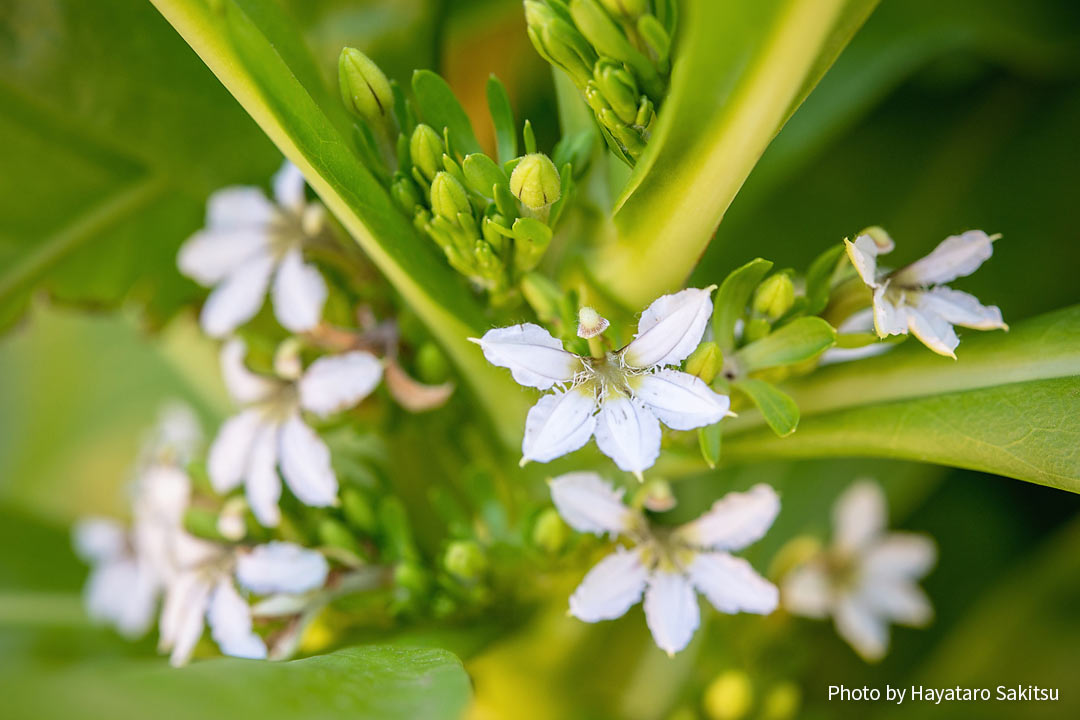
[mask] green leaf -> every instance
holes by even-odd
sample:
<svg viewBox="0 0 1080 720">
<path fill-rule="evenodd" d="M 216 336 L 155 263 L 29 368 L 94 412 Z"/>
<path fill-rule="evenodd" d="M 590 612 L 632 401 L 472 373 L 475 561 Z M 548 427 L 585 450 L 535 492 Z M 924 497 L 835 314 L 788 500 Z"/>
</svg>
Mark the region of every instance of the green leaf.
<svg viewBox="0 0 1080 720">
<path fill-rule="evenodd" d="M 469 680 L 460 662 L 449 652 L 437 649 L 369 646 L 346 649 L 326 655 L 280 663 L 219 658 L 178 669 L 167 667 L 164 662 L 101 660 L 49 670 L 25 669 L 6 674 L 5 716 L 15 719 L 51 720 L 84 716 L 91 707 L 95 716 L 124 720 L 197 718 L 231 720 L 242 716 L 270 720 L 280 718 L 382 720 L 459 719 L 471 696 Z"/>
<path fill-rule="evenodd" d="M 600 284 L 629 307 L 640 307 L 656 297 L 681 285 L 707 246 L 722 217 L 765 148 L 875 6 L 877 0 L 766 0 L 748 3 L 689 0 L 682 4 L 680 15 L 681 38 L 676 52 L 669 93 L 662 107 L 648 146 L 615 208 L 616 239 L 596 253 L 591 268 Z M 671 212 L 675 207 L 688 208 L 688 212 Z"/>
<path fill-rule="evenodd" d="M 444 128 L 448 131 L 454 151 L 462 155 L 482 152 L 482 148 L 476 138 L 468 116 L 447 83 L 438 75 L 428 70 L 418 70 L 413 74 L 412 85 L 415 99 L 422 119 L 428 124 L 440 131 Z"/>
<path fill-rule="evenodd" d="M 516 124 L 510 100 L 504 85 L 495 75 L 491 75 L 487 82 L 486 91 L 488 104 L 494 127 L 497 151 L 497 159 L 500 164 L 505 163 L 517 156 L 517 143 Z"/>
<path fill-rule="evenodd" d="M 799 424 L 800 414 L 797 404 L 791 397 L 778 389 L 773 385 L 765 381 L 757 379 L 746 379 L 733 383 L 733 387 L 747 396 L 759 409 L 764 420 L 778 437 L 784 437 L 794 432 Z"/>
<path fill-rule="evenodd" d="M 509 179 L 500 167 L 484 153 L 474 153 L 466 156 L 463 161 L 462 168 L 466 182 L 470 189 L 487 198 L 495 198 L 494 186 L 503 184 L 509 191 Z"/>
<path fill-rule="evenodd" d="M 698 433 L 699 446 L 703 457 L 710 468 L 715 468 L 719 462 L 722 442 L 723 429 L 720 423 L 715 424 L 699 428 Z"/>
<path fill-rule="evenodd" d="M 325 111 L 318 98 L 340 105 L 324 87 L 310 88 L 300 82 L 306 62 L 292 58 L 303 49 L 297 38 L 281 37 L 293 30 L 275 3 L 254 3 L 255 14 L 246 13 L 247 4 L 229 0 L 214 3 L 215 11 L 197 0 L 154 0 L 157 7 L 197 52 L 279 148 L 302 170 L 310 185 L 436 337 L 489 414 L 506 444 L 518 443 L 526 402 L 506 374 L 489 365 L 467 337 L 481 333 L 489 324 L 474 296 L 438 253 L 434 245 L 419 234 L 367 168 L 358 159 L 333 118 L 344 114 L 344 109 Z M 431 73 L 419 73 L 413 84 L 459 137 L 472 134 L 465 117 L 463 126 L 453 117 L 461 107 L 438 101 L 445 83 Z"/>
<path fill-rule="evenodd" d="M 714 304 L 714 311 L 712 319 L 713 338 L 724 353 L 729 353 L 735 348 L 735 326 L 738 319 L 742 318 L 754 289 L 774 265 L 771 261 L 758 258 L 729 273 L 718 290 Z"/>
<path fill-rule="evenodd" d="M 787 457 L 870 456 L 913 459 L 985 471 L 1073 491 L 1080 492 L 1080 305 L 1015 325 L 1010 332 L 965 333 L 955 362 L 941 357 L 912 341 L 881 357 L 823 367 L 812 375 L 783 387 L 797 403 L 803 417 L 798 434 L 780 441 L 759 427 L 763 419 L 743 416 L 726 424 L 725 460 Z"/>
<path fill-rule="evenodd" d="M 828 305 L 832 281 L 838 266 L 845 254 L 845 246 L 841 244 L 836 244 L 820 254 L 811 264 L 806 275 L 806 298 L 807 304 L 804 312 L 808 315 L 817 315 Z"/>
<path fill-rule="evenodd" d="M 830 324 L 818 317 L 803 317 L 798 318 L 775 330 L 768 335 L 745 346 L 736 353 L 737 363 L 741 372 L 749 373 L 769 368 L 797 363 L 813 358 L 836 343 L 836 333 Z"/>
</svg>

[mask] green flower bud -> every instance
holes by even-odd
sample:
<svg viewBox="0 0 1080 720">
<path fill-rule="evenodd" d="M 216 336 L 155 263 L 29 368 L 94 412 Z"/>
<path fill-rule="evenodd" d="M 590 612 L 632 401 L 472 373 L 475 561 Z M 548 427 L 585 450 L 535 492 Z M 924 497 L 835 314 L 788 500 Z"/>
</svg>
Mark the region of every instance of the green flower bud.
<svg viewBox="0 0 1080 720">
<path fill-rule="evenodd" d="M 777 273 L 768 278 L 759 285 L 755 292 L 752 305 L 754 311 L 765 316 L 771 321 L 775 321 L 786 313 L 793 306 L 795 294 L 793 284 L 788 274 L 784 273 Z"/>
<path fill-rule="evenodd" d="M 450 365 L 445 355 L 437 345 L 431 342 L 426 342 L 418 349 L 416 357 L 416 369 L 419 379 L 426 383 L 437 384 L 446 381 L 450 375 Z"/>
<path fill-rule="evenodd" d="M 426 595 L 430 587 L 430 578 L 428 573 L 419 563 L 411 561 L 404 561 L 395 565 L 393 577 L 394 583 L 404 596 L 415 599 L 416 597 Z"/>
<path fill-rule="evenodd" d="M 743 339 L 748 343 L 762 338 L 769 334 L 771 330 L 771 324 L 767 319 L 760 317 L 755 317 L 749 319 L 746 323 L 743 334 Z"/>
<path fill-rule="evenodd" d="M 411 179 L 400 173 L 395 176 L 391 186 L 391 194 L 395 201 L 403 211 L 410 214 L 414 213 L 417 207 L 422 207 L 422 198 L 415 184 Z"/>
<path fill-rule="evenodd" d="M 445 568 L 449 574 L 464 582 L 473 582 L 481 578 L 488 568 L 488 560 L 482 548 L 474 540 L 458 540 L 450 543 L 444 553 L 443 562 Z"/>
<path fill-rule="evenodd" d="M 539 210 L 547 207 L 559 199 L 561 191 L 561 182 L 559 174 L 553 162 L 543 153 L 532 153 L 521 158 L 514 169 L 510 179 L 510 190 L 528 209 Z"/>
<path fill-rule="evenodd" d="M 707 384 L 711 384 L 723 366 L 723 355 L 717 343 L 711 341 L 701 343 L 687 359 L 685 367 L 686 372 L 700 378 Z"/>
<path fill-rule="evenodd" d="M 377 65 L 360 50 L 345 47 L 339 57 L 339 85 L 343 101 L 348 108 L 376 128 L 386 128 L 391 116 L 394 101 L 390 83 Z"/>
<path fill-rule="evenodd" d="M 326 517 L 322 519 L 318 526 L 317 531 L 320 543 L 327 546 L 341 549 L 358 556 L 362 554 L 361 548 L 356 538 L 345 524 L 333 518 Z"/>
<path fill-rule="evenodd" d="M 753 688 L 749 677 L 745 672 L 737 670 L 729 670 L 718 675 L 706 688 L 703 701 L 703 706 L 706 716 L 711 720 L 738 720 L 746 716 L 753 703 Z"/>
<path fill-rule="evenodd" d="M 525 0 L 524 7 L 529 37 L 539 54 L 551 63 L 566 71 L 578 87 L 583 87 L 590 76 L 597 57 L 595 50 L 576 28 L 544 3 L 536 0 Z"/>
<path fill-rule="evenodd" d="M 624 69 L 622 65 L 607 59 L 601 59 L 594 68 L 594 78 L 596 86 L 603 95 L 610 106 L 624 123 L 630 124 L 634 122 L 638 113 L 639 92 L 633 76 Z"/>
<path fill-rule="evenodd" d="M 766 720 L 789 720 L 797 716 L 801 701 L 801 693 L 799 687 L 794 682 L 786 681 L 777 684 L 769 690 L 764 699 L 762 717 Z"/>
<path fill-rule="evenodd" d="M 448 172 L 440 171 L 433 176 L 431 187 L 431 208 L 434 213 L 456 224 L 458 213 L 471 213 L 471 208 L 465 188 Z"/>
<path fill-rule="evenodd" d="M 623 17 L 629 19 L 634 19 L 650 11 L 648 0 L 600 0 L 600 2 L 608 12 L 617 17 Z"/>
<path fill-rule="evenodd" d="M 341 490 L 342 511 L 346 520 L 352 528 L 367 535 L 371 535 L 375 533 L 377 526 L 375 511 L 364 492 L 355 487 L 346 486 Z"/>
<path fill-rule="evenodd" d="M 445 148 L 442 137 L 431 127 L 425 124 L 418 124 L 411 135 L 409 146 L 410 157 L 413 164 L 420 172 L 424 179 L 431 183 L 436 173 L 443 168 L 442 157 L 445 153 Z"/>
<path fill-rule="evenodd" d="M 534 524 L 531 536 L 532 543 L 538 548 L 550 555 L 554 555 L 560 552 L 565 546 L 570 536 L 570 530 L 557 511 L 553 508 L 547 508 L 538 515 Z"/>
</svg>

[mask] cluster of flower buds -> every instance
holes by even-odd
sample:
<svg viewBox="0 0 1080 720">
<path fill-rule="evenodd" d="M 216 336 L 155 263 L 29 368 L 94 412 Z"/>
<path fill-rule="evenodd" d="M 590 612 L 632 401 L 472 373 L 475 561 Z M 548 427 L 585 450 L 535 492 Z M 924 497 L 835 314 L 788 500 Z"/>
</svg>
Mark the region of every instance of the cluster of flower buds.
<svg viewBox="0 0 1080 720">
<path fill-rule="evenodd" d="M 567 73 L 592 109 L 612 151 L 632 166 L 641 155 L 649 138 L 657 107 L 666 93 L 670 62 L 671 39 L 675 28 L 676 14 L 674 0 L 525 0 L 529 36 L 538 52 L 549 62 Z"/>
<path fill-rule="evenodd" d="M 344 104 L 367 126 L 359 132 L 366 160 L 388 183 L 391 195 L 400 208 L 413 218 L 414 226 L 439 245 L 451 266 L 487 292 L 496 305 L 513 296 L 521 276 L 535 268 L 546 251 L 571 186 L 571 150 L 555 154 L 560 166 L 550 157 L 538 151 L 530 123 L 525 122 L 523 134 L 525 154 L 517 156 L 517 135 L 505 89 L 494 77 L 489 81 L 488 94 L 500 144 L 498 162 L 479 150 L 465 114 L 445 82 L 435 74 L 421 70 L 414 77 L 415 106 L 358 49 L 343 49 L 338 70 Z"/>
</svg>

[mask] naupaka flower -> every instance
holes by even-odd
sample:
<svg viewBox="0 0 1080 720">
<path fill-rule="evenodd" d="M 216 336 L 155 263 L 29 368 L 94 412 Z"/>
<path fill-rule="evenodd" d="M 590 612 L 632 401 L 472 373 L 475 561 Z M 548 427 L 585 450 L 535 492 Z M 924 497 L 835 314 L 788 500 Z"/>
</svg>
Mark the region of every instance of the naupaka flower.
<svg viewBox="0 0 1080 720">
<path fill-rule="evenodd" d="M 327 506 L 335 503 L 338 486 L 327 446 L 303 419 L 301 411 L 306 410 L 320 416 L 327 416 L 354 406 L 371 393 L 382 377 L 382 365 L 374 355 L 362 350 L 318 358 L 305 370 L 279 362 L 281 376 L 275 378 L 254 373 L 243 364 L 247 346 L 240 339 L 233 339 L 226 343 L 221 352 L 222 371 L 227 389 L 243 410 L 225 422 L 211 446 L 208 459 L 208 471 L 214 490 L 225 495 L 243 482 L 248 502 L 255 516 L 263 526 L 276 526 L 281 518 L 278 504 L 282 489 L 279 467 L 291 491 L 303 503 L 310 506 Z"/>
<path fill-rule="evenodd" d="M 224 337 L 249 320 L 259 311 L 272 280 L 271 293 L 275 315 L 282 326 L 295 333 L 309 330 L 319 322 L 327 295 L 327 285 L 315 266 L 304 262 L 302 251 L 306 240 L 318 235 L 324 223 L 324 208 L 320 203 L 307 203 L 304 193 L 305 181 L 299 169 L 287 161 L 273 179 L 275 203 L 268 199 L 261 189 L 253 187 L 226 187 L 212 194 L 207 202 L 207 226 L 187 240 L 180 250 L 178 264 L 181 271 L 203 285 L 214 288 L 203 307 L 200 318 L 203 329 L 212 337 Z"/>
<path fill-rule="evenodd" d="M 837 631 L 865 660 L 878 660 L 884 656 L 888 646 L 890 621 L 917 627 L 927 624 L 933 615 L 929 599 L 916 583 L 934 566 L 937 548 L 929 537 L 911 533 L 885 532 L 887 509 L 884 494 L 878 485 L 864 480 L 853 485 L 838 498 L 833 511 L 834 534 L 831 546 L 809 557 L 786 574 L 781 584 L 784 607 L 792 613 L 814 618 L 833 617 Z"/>
<path fill-rule="evenodd" d="M 854 242 L 845 240 L 847 254 L 862 280 L 873 291 L 874 327 L 879 337 L 911 333 L 936 353 L 954 358 L 959 341 L 953 325 L 982 330 L 1008 329 L 997 306 L 983 306 L 973 295 L 949 288 L 944 283 L 969 275 L 993 254 L 992 245 L 997 236 L 990 236 L 978 229 L 944 239 L 928 256 L 890 273 L 881 273 L 877 267 L 877 256 L 890 252 L 895 245 L 883 232 L 874 236 L 868 233 L 859 235 Z"/>
<path fill-rule="evenodd" d="M 569 600 L 570 614 L 588 623 L 620 617 L 644 597 L 644 610 L 648 627 L 657 645 L 670 655 L 685 648 L 701 621 L 695 592 L 701 592 L 718 611 L 733 614 L 739 612 L 769 614 L 777 607 L 778 589 L 759 575 L 745 559 L 734 557 L 726 551 L 740 549 L 763 537 L 779 512 L 779 499 L 772 488 L 762 483 L 745 492 L 732 492 L 715 502 L 709 510 L 694 521 L 674 528 L 653 528 L 643 514 L 623 504 L 622 493 L 595 473 L 580 472 L 563 475 L 551 481 L 552 499 L 561 516 L 575 530 L 601 535 L 624 536 L 636 545 L 631 549 L 620 547 L 590 570 Z"/>
<path fill-rule="evenodd" d="M 688 430 L 716 423 L 729 413 L 729 398 L 715 392 L 698 377 L 667 367 L 679 365 L 699 344 L 712 311 L 711 288 L 688 289 L 656 299 L 641 315 L 636 336 L 627 346 L 599 357 L 582 357 L 564 350 L 561 343 L 538 325 L 528 323 L 490 330 L 477 340 L 490 363 L 510 369 L 514 379 L 521 385 L 546 390 L 558 386 L 554 393 L 542 397 L 528 414 L 522 447 L 523 461 L 547 462 L 584 446 L 594 434 L 600 450 L 614 460 L 620 469 L 638 474 L 654 464 L 659 454 L 661 441 L 660 421 L 675 430 Z"/>
</svg>

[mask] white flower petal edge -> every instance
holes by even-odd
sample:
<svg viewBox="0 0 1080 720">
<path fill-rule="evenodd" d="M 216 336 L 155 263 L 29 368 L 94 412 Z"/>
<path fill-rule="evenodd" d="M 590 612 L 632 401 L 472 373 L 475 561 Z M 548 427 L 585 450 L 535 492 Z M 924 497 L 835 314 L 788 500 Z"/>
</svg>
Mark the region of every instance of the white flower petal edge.
<svg viewBox="0 0 1080 720">
<path fill-rule="evenodd" d="M 719 421 L 729 413 L 730 401 L 728 397 L 715 392 L 700 378 L 680 371 L 665 369 L 653 374 L 646 374 L 638 378 L 635 394 L 665 425 L 676 430 L 688 430 L 713 424 Z"/>
<path fill-rule="evenodd" d="M 309 366 L 298 383 L 300 403 L 303 408 L 323 417 L 339 412 L 357 405 L 372 392 L 381 380 L 383 372 L 381 362 L 372 354 L 360 350 L 336 356 L 326 356 L 318 359 Z"/>
<path fill-rule="evenodd" d="M 575 530 L 600 535 L 607 533 L 614 535 L 627 532 L 640 516 L 623 503 L 624 489 L 616 489 L 594 472 L 577 472 L 562 475 L 550 481 L 550 489 L 553 502 L 562 518 Z"/>
<path fill-rule="evenodd" d="M 621 470 L 639 475 L 654 464 L 660 453 L 661 431 L 658 419 L 639 401 L 624 397 L 608 398 L 602 403 L 595 430 L 597 445 L 602 452 L 613 460 Z"/>
<path fill-rule="evenodd" d="M 203 286 L 211 286 L 223 280 L 248 261 L 258 256 L 268 255 L 269 249 L 267 234 L 263 228 L 257 226 L 222 229 L 204 229 L 191 236 L 180 249 L 177 260 L 180 271 Z"/>
<path fill-rule="evenodd" d="M 289 542 L 274 541 L 254 547 L 250 552 L 241 554 L 237 557 L 236 578 L 241 585 L 255 593 L 262 595 L 277 593 L 299 594 L 320 587 L 325 583 L 329 570 L 328 563 L 322 554 Z"/>
<path fill-rule="evenodd" d="M 870 235 L 858 235 L 854 243 L 845 239 L 845 248 L 849 258 L 863 282 L 871 287 L 878 287 L 877 268 L 877 257 L 882 253 Z"/>
<path fill-rule="evenodd" d="M 272 182 L 275 199 L 278 205 L 294 212 L 299 212 L 304 208 L 305 202 L 304 190 L 305 186 L 305 180 L 301 171 L 292 162 L 285 160 L 281 167 L 273 177 Z"/>
<path fill-rule="evenodd" d="M 648 576 L 648 572 L 638 553 L 618 547 L 615 552 L 602 560 L 588 572 L 569 600 L 569 613 L 583 622 L 596 622 L 620 617 L 641 600 Z"/>
<path fill-rule="evenodd" d="M 644 608 L 647 624 L 656 644 L 670 656 L 680 651 L 686 647 L 700 623 L 700 613 L 695 593 L 691 584 L 681 573 L 656 570 L 651 574 L 645 595 Z"/>
<path fill-rule="evenodd" d="M 813 618 L 822 619 L 828 616 L 831 600 L 831 592 L 828 578 L 823 569 L 814 564 L 806 564 L 795 568 L 786 574 L 782 583 L 781 594 L 783 606 L 791 613 Z"/>
<path fill-rule="evenodd" d="M 126 531 L 120 523 L 110 518 L 98 517 L 90 517 L 78 521 L 72 531 L 73 546 L 78 556 L 86 562 L 103 562 L 123 556 L 126 548 Z"/>
<path fill-rule="evenodd" d="M 888 625 L 875 614 L 869 607 L 850 596 L 840 598 L 834 610 L 834 619 L 837 631 L 862 658 L 870 662 L 876 662 L 883 658 L 887 651 L 889 642 L 889 634 Z"/>
<path fill-rule="evenodd" d="M 705 514 L 675 530 L 677 535 L 690 545 L 702 548 L 720 550 L 738 550 L 760 539 L 772 525 L 780 509 L 779 497 L 773 487 L 759 483 L 746 492 L 732 492 L 717 500 Z"/>
<path fill-rule="evenodd" d="M 209 230 L 257 229 L 273 221 L 277 216 L 278 210 L 260 188 L 243 186 L 225 187 L 211 194 L 207 202 L 206 226 Z"/>
<path fill-rule="evenodd" d="M 970 230 L 959 235 L 949 236 L 943 241 L 927 256 L 897 271 L 894 275 L 895 280 L 905 286 L 931 286 L 949 282 L 960 277 L 970 275 L 993 255 L 993 240 L 982 230 Z"/>
<path fill-rule="evenodd" d="M 984 306 L 972 295 L 943 286 L 938 286 L 921 294 L 919 298 L 919 306 L 929 313 L 936 314 L 951 324 L 980 330 L 1009 329 L 1003 320 L 1001 310 L 995 306 Z"/>
<path fill-rule="evenodd" d="M 883 491 L 876 483 L 864 480 L 855 483 L 844 491 L 838 498 L 833 509 L 834 544 L 844 552 L 853 552 L 864 547 L 885 530 L 887 519 L 886 501 Z"/>
<path fill-rule="evenodd" d="M 295 333 L 305 332 L 318 325 L 328 293 L 325 281 L 316 267 L 310 264 L 304 263 L 300 248 L 295 246 L 287 252 L 279 264 L 272 287 L 272 297 L 275 316 L 284 328 Z"/>
<path fill-rule="evenodd" d="M 277 472 L 278 452 L 278 427 L 274 425 L 261 425 L 252 443 L 244 479 L 246 497 L 254 515 L 263 527 L 276 527 L 280 521 L 280 511 L 278 505 L 282 490 L 281 480 Z"/>
<path fill-rule="evenodd" d="M 745 559 L 737 558 L 722 552 L 697 553 L 686 571 L 696 587 L 718 611 L 729 613 L 745 612 L 759 614 L 768 614 L 777 608 L 779 597 L 778 589 L 755 571 Z"/>
<path fill-rule="evenodd" d="M 315 507 L 330 506 L 336 502 L 338 483 L 331 465 L 329 449 L 321 439 L 299 416 L 294 414 L 285 421 L 280 432 L 279 456 L 283 475 L 294 495 L 306 505 Z"/>
<path fill-rule="evenodd" d="M 679 364 L 698 346 L 712 311 L 711 293 L 716 285 L 703 289 L 692 288 L 658 298 L 643 313 L 638 325 L 638 332 L 633 341 L 626 347 L 622 357 L 625 364 L 637 368 Z"/>
<path fill-rule="evenodd" d="M 596 426 L 595 401 L 592 395 L 573 388 L 564 392 L 545 395 L 530 410 L 527 416 L 522 448 L 522 464 L 530 461 L 547 462 L 584 446 L 592 436 Z"/>
<path fill-rule="evenodd" d="M 246 343 L 238 338 L 231 338 L 222 347 L 220 354 L 220 367 L 226 388 L 235 402 L 241 404 L 251 404 L 264 399 L 281 385 L 276 381 L 252 372 L 245 363 L 247 351 Z"/>
<path fill-rule="evenodd" d="M 200 323 L 204 331 L 212 337 L 221 339 L 249 320 L 258 312 L 263 303 L 274 267 L 274 259 L 267 255 L 256 255 L 242 264 L 217 285 L 205 302 L 200 315 Z"/>
<path fill-rule="evenodd" d="M 236 657 L 254 659 L 266 659 L 267 649 L 263 639 L 253 631 L 251 611 L 248 605 L 235 589 L 230 578 L 226 577 L 219 580 L 213 591 L 207 612 L 207 621 L 211 630 L 211 635 L 224 654 Z"/>
<path fill-rule="evenodd" d="M 246 474 L 249 464 L 249 459 L 256 436 L 265 428 L 261 410 L 251 408 L 231 417 L 222 425 L 209 450 L 207 468 L 213 489 L 220 494 L 226 494 L 241 484 Z"/>
<path fill-rule="evenodd" d="M 579 357 L 564 350 L 560 341 L 550 335 L 543 327 L 530 323 L 507 327 L 490 329 L 481 339 L 469 338 L 481 347 L 485 357 L 491 364 L 510 369 L 513 379 L 523 386 L 546 390 L 558 383 L 568 383 L 584 368 Z"/>
</svg>

